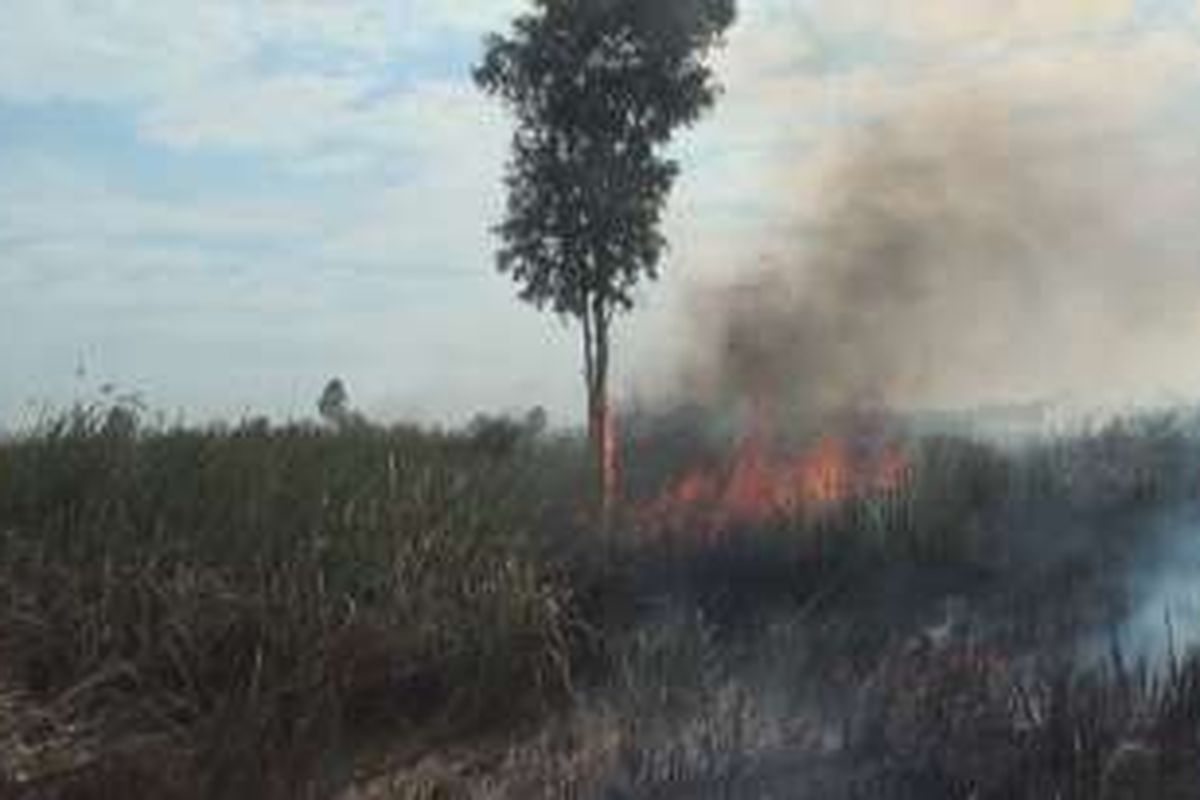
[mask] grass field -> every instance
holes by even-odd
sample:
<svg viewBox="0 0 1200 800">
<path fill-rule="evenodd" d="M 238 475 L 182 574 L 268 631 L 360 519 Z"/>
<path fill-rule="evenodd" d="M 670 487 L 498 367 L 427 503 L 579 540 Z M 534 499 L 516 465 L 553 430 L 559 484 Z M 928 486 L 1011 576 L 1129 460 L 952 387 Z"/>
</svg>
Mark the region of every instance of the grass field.
<svg viewBox="0 0 1200 800">
<path fill-rule="evenodd" d="M 830 514 L 786 518 L 703 537 L 648 535 L 631 516 L 602 536 L 588 522 L 586 459 L 580 440 L 492 423 L 461 431 L 249 422 L 229 429 L 145 426 L 129 408 L 79 408 L 0 444 L 0 796 L 47 798 L 559 797 L 1042 798 L 1192 797 L 1200 783 L 1200 661 L 1189 654 L 1191 620 L 1155 611 L 1158 566 L 1199 536 L 1200 430 L 1185 414 L 1138 417 L 1013 447 L 930 433 L 905 439 L 912 474 L 901 490 L 847 502 Z M 1129 620 L 1162 619 L 1164 648 L 1151 653 L 1129 649 Z M 651 493 L 663 478 L 650 469 L 629 492 Z"/>
</svg>

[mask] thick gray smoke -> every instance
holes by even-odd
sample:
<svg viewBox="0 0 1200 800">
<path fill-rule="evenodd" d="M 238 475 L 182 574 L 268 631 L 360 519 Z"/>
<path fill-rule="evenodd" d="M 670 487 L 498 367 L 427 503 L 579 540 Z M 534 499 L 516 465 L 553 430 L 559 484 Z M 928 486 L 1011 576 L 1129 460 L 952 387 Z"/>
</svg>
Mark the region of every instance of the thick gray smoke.
<svg viewBox="0 0 1200 800">
<path fill-rule="evenodd" d="M 819 215 L 769 256 L 770 266 L 745 275 L 737 286 L 697 292 L 695 317 L 704 320 L 702 362 L 688 391 L 724 398 L 770 397 L 801 414 L 865 405 L 907 408 L 1054 399 L 1096 403 L 1127 402 L 1200 387 L 1200 240 L 1190 228 L 1200 216 L 1200 191 L 1181 171 L 1196 166 L 1186 154 L 1177 159 L 1165 142 L 1149 140 L 1098 115 L 1068 121 L 1005 101 L 976 100 L 910 114 L 867 129 L 842 153 L 821 184 Z"/>
</svg>

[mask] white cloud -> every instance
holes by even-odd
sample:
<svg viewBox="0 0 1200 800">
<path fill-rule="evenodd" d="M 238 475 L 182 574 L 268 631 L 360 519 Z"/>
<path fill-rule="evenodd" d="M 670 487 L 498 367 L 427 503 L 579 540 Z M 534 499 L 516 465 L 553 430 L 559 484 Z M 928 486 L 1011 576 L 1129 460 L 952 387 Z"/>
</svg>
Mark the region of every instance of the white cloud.
<svg viewBox="0 0 1200 800">
<path fill-rule="evenodd" d="M 237 242 L 294 241 L 319 227 L 319 223 L 330 215 L 318 200 L 282 197 L 251 199 L 227 196 L 171 201 L 143 197 L 133 190 L 109 184 L 97 175 L 81 172 L 47 160 L 28 159 L 19 171 L 10 171 L 0 183 L 0 206 L 6 209 L 0 224 L 0 239 L 28 242 L 71 242 L 89 246 L 103 241 L 186 238 L 218 245 Z M 80 259 L 83 266 L 93 259 Z"/>
<path fill-rule="evenodd" d="M 119 102 L 140 101 L 175 92 L 234 68 L 252 55 L 253 41 L 234 3 L 220 1 L 196 4 L 174 0 L 148 3 L 125 0 L 74 2 L 67 0 L 43 0 L 13 4 L 5 10 L 4 26 L 0 26 L 0 97 L 22 101 L 35 101 L 58 98 Z"/>
<path fill-rule="evenodd" d="M 179 148 L 216 148 L 255 151 L 271 156 L 309 156 L 325 161 L 332 147 L 352 150 L 336 155 L 344 160 L 357 150 L 360 156 L 378 150 L 381 157 L 421 159 L 436 155 L 459 159 L 499 125 L 498 108 L 467 84 L 432 80 L 380 98 L 367 98 L 359 81 L 339 77 L 286 75 L 274 77 L 253 76 L 185 98 L 165 102 L 142 119 L 141 134 L 147 138 Z"/>
<path fill-rule="evenodd" d="M 1134 0 L 920 0 L 844 0 L 834 4 L 825 4 L 813 14 L 824 25 L 829 25 L 836 32 L 877 32 L 899 40 L 926 44 L 976 42 L 1009 42 L 1028 39 L 1042 40 L 1078 33 L 1093 33 L 1110 29 L 1129 20 L 1134 10 Z"/>
<path fill-rule="evenodd" d="M 515 15 L 529 9 L 531 5 L 528 0 L 454 0 L 450 2 L 443 0 L 407 0 L 406 4 L 415 27 L 419 28 L 424 25 L 447 28 L 470 33 L 481 33 L 504 28 Z"/>
<path fill-rule="evenodd" d="M 426 2 L 382 3 L 372 0 L 182 0 L 41 0 L 19 3 L 5 9 L 4 25 L 0 29 L 0 96 L 24 101 L 60 97 L 97 101 L 140 101 L 152 103 L 258 71 L 263 57 L 308 56 L 319 63 L 319 71 L 363 75 L 401 56 L 404 48 L 418 45 L 440 28 L 442 18 L 454 20 L 458 14 L 433 13 Z"/>
<path fill-rule="evenodd" d="M 375 0 L 215 0 L 197 4 L 188 0 L 84 0 L 37 0 L 7 9 L 0 31 L 0 99 L 22 102 L 64 99 L 121 104 L 134 110 L 144 134 L 161 143 L 187 148 L 209 146 L 279 151 L 280 156 L 318 149 L 332 139 L 352 144 L 397 142 L 395 122 L 406 123 L 423 113 L 408 98 L 378 98 L 381 78 L 390 70 L 403 69 L 411 51 L 444 35 L 478 34 L 503 22 L 515 4 L 508 2 L 449 3 L 420 0 L 380 3 Z"/>
<path fill-rule="evenodd" d="M 17 3 L 5 9 L 4 25 L 0 27 L 0 96 L 24 101 L 60 97 L 97 101 L 160 101 L 260 72 L 273 58 L 301 60 L 315 73 L 370 78 L 373 72 L 446 35 L 482 35 L 484 31 L 500 26 L 524 3 L 507 0 L 401 0 L 382 3 L 375 0 L 170 0 L 41 0 Z"/>
<path fill-rule="evenodd" d="M 336 136 L 347 115 L 353 116 L 353 105 L 361 88 L 357 81 L 337 77 L 306 75 L 263 76 L 244 75 L 239 80 L 208 86 L 191 94 L 164 99 L 143 117 L 140 128 L 142 135 L 152 140 L 183 148 L 210 147 L 273 151 L 277 155 L 291 155 L 319 145 Z"/>
</svg>

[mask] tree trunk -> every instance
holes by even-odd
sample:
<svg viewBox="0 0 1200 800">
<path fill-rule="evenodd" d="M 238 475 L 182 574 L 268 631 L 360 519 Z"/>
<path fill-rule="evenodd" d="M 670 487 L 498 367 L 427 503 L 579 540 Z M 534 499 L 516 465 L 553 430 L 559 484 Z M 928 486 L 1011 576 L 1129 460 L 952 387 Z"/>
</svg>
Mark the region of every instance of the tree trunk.
<svg viewBox="0 0 1200 800">
<path fill-rule="evenodd" d="M 602 302 L 596 298 L 586 315 L 584 327 L 589 439 L 594 467 L 600 523 L 605 532 L 609 528 L 616 500 L 617 484 L 617 459 L 615 435 L 608 395 L 608 380 L 610 357 L 610 321 Z"/>
</svg>

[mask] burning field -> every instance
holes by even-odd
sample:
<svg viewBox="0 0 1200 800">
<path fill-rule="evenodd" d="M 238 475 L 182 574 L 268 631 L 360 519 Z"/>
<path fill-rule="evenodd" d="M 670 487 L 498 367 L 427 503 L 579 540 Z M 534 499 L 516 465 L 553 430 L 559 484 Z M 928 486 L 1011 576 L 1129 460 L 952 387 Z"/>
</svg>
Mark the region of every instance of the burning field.
<svg viewBox="0 0 1200 800">
<path fill-rule="evenodd" d="M 557 796 L 877 798 L 1190 797 L 1199 791 L 1200 718 L 1195 544 L 1200 534 L 1200 452 L 1193 398 L 1176 411 L 1112 412 L 1112 408 L 1148 408 L 1168 390 L 1194 392 L 1199 286 L 1191 244 L 1181 244 L 1156 183 L 1161 166 L 1139 140 L 1090 134 L 1116 124 L 1105 107 L 1082 104 L 1072 124 L 1028 113 L 1012 97 L 932 101 L 900 117 L 880 120 L 838 148 L 821 174 L 818 209 L 795 230 L 776 231 L 763 256 L 728 280 L 694 284 L 681 323 L 682 367 L 651 386 L 656 402 L 622 417 L 621 474 L 626 510 L 614 548 L 621 597 L 604 612 L 626 620 L 606 653 L 620 678 L 587 697 L 528 751 L 549 762 Z M 554 736 L 598 748 L 563 749 Z"/>
<path fill-rule="evenodd" d="M 591 692 L 546 734 L 511 756 L 550 767 L 534 785 L 559 796 L 822 798 L 1190 797 L 1199 785 L 1200 722 L 1195 543 L 1200 540 L 1200 433 L 1194 412 L 1131 417 L 1013 441 L 933 432 L 930 421 L 916 416 L 854 413 L 823 421 L 820 435 L 784 434 L 753 403 L 742 424 L 724 425 L 701 410 L 625 422 L 630 522 L 616 556 L 627 623 L 610 642 L 619 680 Z M 647 465 L 648 453 L 670 453 L 660 465 Z"/>
<path fill-rule="evenodd" d="M 903 446 L 893 441 L 874 441 L 874 435 L 863 433 L 841 435 L 827 434 L 804 446 L 782 446 L 774 437 L 769 415 L 761 409 L 730 455 L 711 465 L 686 468 L 656 497 L 639 509 L 638 518 L 649 532 L 679 531 L 688 535 L 713 536 L 739 529 L 831 512 L 850 501 L 886 497 L 903 491 L 911 473 Z"/>
<path fill-rule="evenodd" d="M 1200 636 L 1193 588 L 1200 571 L 1200 419 L 1194 411 L 1120 418 L 1068 432 L 1009 440 L 941 431 L 920 415 L 859 411 L 832 416 L 807 431 L 751 403 L 731 419 L 705 408 L 621 417 L 623 512 L 604 535 L 580 522 L 577 505 L 589 464 L 580 438 L 494 424 L 456 432 L 250 424 L 230 430 L 159 429 L 124 410 L 84 410 L 0 447 L 0 687 L 0 787 L 6 797 L 278 797 L 981 798 L 1192 797 L 1200 777 Z"/>
<path fill-rule="evenodd" d="M 684 324 L 689 351 L 660 372 L 655 401 L 619 411 L 603 467 L 622 490 L 611 520 L 594 524 L 585 436 L 505 418 L 484 418 L 463 429 L 429 430 L 341 414 L 339 424 L 250 422 L 200 429 L 146 422 L 134 407 L 83 406 L 0 443 L 0 796 L 19 798 L 719 798 L 829 800 L 1102 800 L 1200 797 L 1200 421 L 1194 391 L 1170 410 L 1110 411 L 1193 380 L 1200 280 L 1194 250 L 1166 245 L 1179 219 L 1131 202 L 1127 176 L 1144 174 L 1146 153 L 1083 134 L 1085 126 L 1033 123 L 1001 98 L 985 108 L 977 99 L 878 122 L 840 150 L 822 179 L 822 213 L 731 282 L 693 286 Z"/>
</svg>

